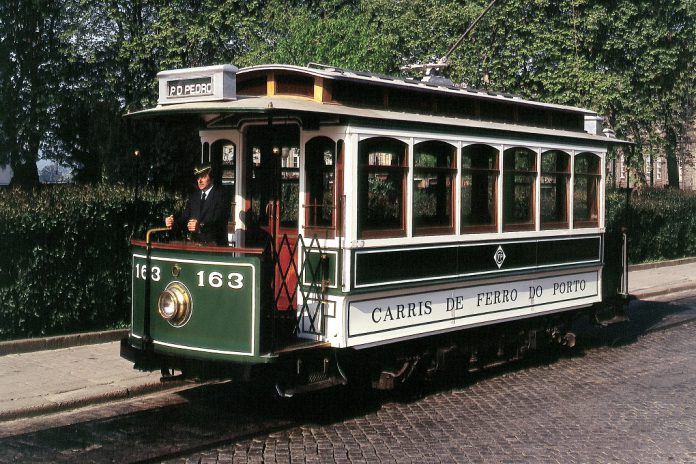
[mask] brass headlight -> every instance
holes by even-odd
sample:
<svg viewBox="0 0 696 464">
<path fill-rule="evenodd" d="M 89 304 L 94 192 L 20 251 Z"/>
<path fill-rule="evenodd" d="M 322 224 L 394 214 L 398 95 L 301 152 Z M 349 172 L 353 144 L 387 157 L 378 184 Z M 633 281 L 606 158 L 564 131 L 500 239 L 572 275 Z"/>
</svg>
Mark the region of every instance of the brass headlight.
<svg viewBox="0 0 696 464">
<path fill-rule="evenodd" d="M 160 295 L 157 304 L 160 316 L 166 320 L 172 325 L 176 327 L 183 326 L 190 318 L 192 307 L 192 303 L 190 294 L 187 288 L 181 282 L 171 282 Z"/>
</svg>

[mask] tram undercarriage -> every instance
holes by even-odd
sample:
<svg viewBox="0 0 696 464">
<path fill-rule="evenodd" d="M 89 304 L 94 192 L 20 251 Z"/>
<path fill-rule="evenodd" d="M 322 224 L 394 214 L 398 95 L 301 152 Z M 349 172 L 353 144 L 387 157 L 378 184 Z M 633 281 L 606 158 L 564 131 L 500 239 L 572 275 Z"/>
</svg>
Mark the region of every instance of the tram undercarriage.
<svg viewBox="0 0 696 464">
<path fill-rule="evenodd" d="M 311 343 L 278 353 L 278 358 L 273 364 L 259 365 L 208 362 L 202 363 L 178 357 L 157 356 L 149 359 L 137 358 L 136 368 L 147 370 L 162 369 L 162 381 L 186 378 L 199 380 L 214 379 L 229 379 L 256 384 L 264 391 L 273 391 L 283 398 L 341 385 L 368 387 L 378 390 L 390 390 L 406 388 L 444 375 L 457 377 L 521 359 L 533 351 L 556 347 L 574 348 L 577 336 L 570 330 L 575 321 L 588 316 L 591 323 L 596 321 L 595 308 L 586 308 L 573 312 L 485 326 L 398 343 L 360 350 L 352 349 L 336 349 Z M 135 360 L 127 355 L 129 348 L 125 343 L 121 354 L 128 359 Z M 623 321 L 617 312 L 614 322 Z M 180 371 L 179 375 L 173 376 L 171 371 Z"/>
</svg>

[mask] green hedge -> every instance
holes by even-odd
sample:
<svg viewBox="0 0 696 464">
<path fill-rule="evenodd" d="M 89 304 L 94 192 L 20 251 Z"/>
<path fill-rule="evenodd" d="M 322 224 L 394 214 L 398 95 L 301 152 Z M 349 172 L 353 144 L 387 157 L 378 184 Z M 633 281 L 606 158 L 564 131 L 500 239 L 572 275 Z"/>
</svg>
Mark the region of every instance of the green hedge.
<svg viewBox="0 0 696 464">
<path fill-rule="evenodd" d="M 67 185 L 44 187 L 36 191 L 0 190 L 0 340 L 51 335 L 117 327 L 126 323 L 130 306 L 130 270 L 129 241 L 131 237 L 143 237 L 147 226 L 160 226 L 166 214 L 180 207 L 180 199 L 163 191 L 141 190 L 137 195 L 132 187 L 101 185 L 93 187 Z"/>
<path fill-rule="evenodd" d="M 159 190 L 141 190 L 137 197 L 133 189 L 120 186 L 99 185 L 95 187 L 77 186 L 46 187 L 30 193 L 14 190 L 0 190 L 0 326 L 0 340 L 97 330 L 124 325 L 128 322 L 130 303 L 130 265 L 129 242 L 131 236 L 142 238 L 147 228 L 161 225 L 166 214 L 181 209 L 182 199 Z M 626 193 L 617 191 L 607 193 L 607 230 L 618 230 L 625 221 L 629 228 L 629 261 L 635 263 L 696 255 L 696 193 L 667 190 L 645 190 L 632 192 L 630 208 L 626 209 Z"/>
<path fill-rule="evenodd" d="M 696 193 L 669 189 L 656 190 L 650 189 L 634 190 L 630 197 L 630 207 L 626 207 L 626 191 L 612 191 L 607 194 L 607 230 L 616 230 L 623 224 L 627 224 L 629 235 L 629 263 L 639 263 L 696 256 Z"/>
</svg>

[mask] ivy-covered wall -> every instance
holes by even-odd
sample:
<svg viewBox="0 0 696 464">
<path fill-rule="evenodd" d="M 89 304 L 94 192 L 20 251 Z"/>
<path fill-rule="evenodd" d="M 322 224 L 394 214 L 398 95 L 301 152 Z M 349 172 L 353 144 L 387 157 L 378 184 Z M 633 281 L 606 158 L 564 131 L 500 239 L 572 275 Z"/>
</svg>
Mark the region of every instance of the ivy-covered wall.
<svg viewBox="0 0 696 464">
<path fill-rule="evenodd" d="M 126 324 L 130 302 L 130 268 L 129 241 L 131 237 L 142 238 L 147 227 L 161 226 L 165 215 L 181 206 L 179 199 L 160 190 L 141 190 L 136 194 L 135 189 L 121 186 L 99 185 L 95 187 L 67 185 L 45 187 L 29 192 L 17 190 L 0 190 L 0 340 L 70 333 L 116 327 Z"/>
</svg>

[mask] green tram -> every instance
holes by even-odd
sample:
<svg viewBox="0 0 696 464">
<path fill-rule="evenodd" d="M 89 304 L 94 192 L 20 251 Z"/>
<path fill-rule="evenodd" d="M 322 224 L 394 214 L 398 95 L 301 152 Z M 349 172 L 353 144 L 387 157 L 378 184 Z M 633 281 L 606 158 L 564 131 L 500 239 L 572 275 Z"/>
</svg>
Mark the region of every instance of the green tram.
<svg viewBox="0 0 696 464">
<path fill-rule="evenodd" d="M 308 66 L 266 65 L 240 69 L 227 65 L 159 72 L 159 105 L 131 115 L 135 118 L 196 118 L 200 124 L 200 162 L 212 164 L 214 181 L 229 195 L 228 246 L 216 246 L 172 239 L 161 229 L 150 230 L 144 240 L 132 240 L 132 327 L 120 353 L 142 370 L 182 371 L 182 376 L 270 381 L 283 396 L 362 379 L 383 390 L 435 372 L 457 359 L 463 369 L 514 357 L 545 342 L 575 344 L 569 325 L 580 315 L 599 323 L 620 318 L 626 299 L 625 238 L 606 234 L 604 204 L 606 155 L 610 145 L 624 143 L 602 128 L 602 117 L 586 109 L 537 102 L 434 80 L 403 79 L 314 64 Z"/>
</svg>

